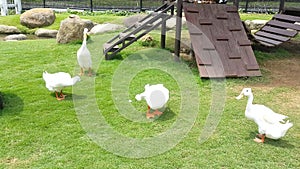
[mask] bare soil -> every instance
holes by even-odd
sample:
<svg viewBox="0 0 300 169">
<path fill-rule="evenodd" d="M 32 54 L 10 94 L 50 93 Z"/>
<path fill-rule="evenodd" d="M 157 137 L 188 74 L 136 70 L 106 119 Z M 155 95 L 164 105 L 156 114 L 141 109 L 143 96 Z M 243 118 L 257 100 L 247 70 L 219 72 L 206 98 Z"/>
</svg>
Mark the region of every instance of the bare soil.
<svg viewBox="0 0 300 169">
<path fill-rule="evenodd" d="M 270 86 L 278 87 L 279 86 L 295 87 L 300 89 L 300 41 L 288 41 L 290 42 L 286 42 L 280 47 L 282 47 L 289 51 L 292 55 L 291 57 L 276 59 L 269 60 L 260 65 L 261 68 L 266 70 L 270 76 Z"/>
</svg>

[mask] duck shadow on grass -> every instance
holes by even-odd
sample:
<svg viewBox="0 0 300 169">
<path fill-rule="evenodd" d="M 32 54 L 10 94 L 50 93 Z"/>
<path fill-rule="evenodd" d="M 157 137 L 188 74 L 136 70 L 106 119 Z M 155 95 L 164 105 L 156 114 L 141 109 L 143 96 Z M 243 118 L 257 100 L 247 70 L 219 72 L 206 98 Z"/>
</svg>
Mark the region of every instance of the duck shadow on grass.
<svg viewBox="0 0 300 169">
<path fill-rule="evenodd" d="M 277 147 L 284 148 L 292 149 L 296 147 L 292 144 L 290 144 L 288 140 L 284 140 L 284 136 L 283 138 L 276 140 L 268 138 L 265 138 L 265 142 L 262 144 L 266 144 Z M 253 140 L 256 136 L 257 134 L 256 132 L 252 132 L 248 135 L 250 136 L 245 139 L 249 140 Z"/>
<path fill-rule="evenodd" d="M 0 102 L 2 103 L 0 109 L 0 116 L 5 115 L 10 115 L 17 114 L 23 111 L 24 104 L 22 99 L 18 96 L 12 93 L 10 93 L 0 92 Z"/>
<path fill-rule="evenodd" d="M 155 117 L 155 120 L 161 121 L 165 121 L 170 120 L 175 118 L 176 114 L 168 107 L 167 107 L 163 110 L 163 114 L 158 117 Z"/>
<path fill-rule="evenodd" d="M 73 99 L 81 99 L 79 100 L 84 99 L 88 98 L 87 97 L 86 95 L 80 95 L 64 92 L 62 93 L 65 95 L 66 95 L 64 100 L 69 101 L 73 101 Z M 56 97 L 55 93 L 50 93 L 50 96 L 54 98 L 55 100 L 56 98 Z"/>
</svg>

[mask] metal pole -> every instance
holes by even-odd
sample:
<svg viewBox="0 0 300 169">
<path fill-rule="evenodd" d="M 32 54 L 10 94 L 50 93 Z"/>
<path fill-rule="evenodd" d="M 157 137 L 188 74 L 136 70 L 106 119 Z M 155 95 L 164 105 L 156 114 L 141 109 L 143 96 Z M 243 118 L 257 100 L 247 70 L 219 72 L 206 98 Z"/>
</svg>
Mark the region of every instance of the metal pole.
<svg viewBox="0 0 300 169">
<path fill-rule="evenodd" d="M 45 1 L 47 0 L 43 0 L 43 7 L 46 8 L 46 2 Z"/>
<path fill-rule="evenodd" d="M 142 12 L 143 5 L 142 4 L 142 0 L 140 0 L 140 12 Z"/>
<path fill-rule="evenodd" d="M 93 12 L 93 0 L 90 0 L 90 11 Z"/>
<path fill-rule="evenodd" d="M 177 3 L 177 10 L 176 25 L 176 29 L 175 46 L 174 52 L 175 56 L 175 60 L 178 61 L 179 61 L 180 51 L 181 36 L 181 32 L 182 18 L 182 12 L 183 4 L 183 0 L 178 0 Z"/>
</svg>

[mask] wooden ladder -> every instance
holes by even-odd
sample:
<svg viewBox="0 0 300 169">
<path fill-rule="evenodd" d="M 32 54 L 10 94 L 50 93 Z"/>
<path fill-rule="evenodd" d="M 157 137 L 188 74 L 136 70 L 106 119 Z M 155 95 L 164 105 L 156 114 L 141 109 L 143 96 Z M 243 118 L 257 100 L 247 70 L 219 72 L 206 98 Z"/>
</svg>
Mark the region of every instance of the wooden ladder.
<svg viewBox="0 0 300 169">
<path fill-rule="evenodd" d="M 103 52 L 105 56 L 105 59 L 108 60 L 113 59 L 113 58 L 116 54 L 130 45 L 160 25 L 165 23 L 168 19 L 172 17 L 172 15 L 167 14 L 168 11 L 174 9 L 174 6 L 175 2 L 171 2 L 171 3 L 167 2 L 158 8 L 153 12 L 134 24 L 108 41 L 103 45 Z M 164 29 L 166 28 L 161 28 Z"/>
</svg>

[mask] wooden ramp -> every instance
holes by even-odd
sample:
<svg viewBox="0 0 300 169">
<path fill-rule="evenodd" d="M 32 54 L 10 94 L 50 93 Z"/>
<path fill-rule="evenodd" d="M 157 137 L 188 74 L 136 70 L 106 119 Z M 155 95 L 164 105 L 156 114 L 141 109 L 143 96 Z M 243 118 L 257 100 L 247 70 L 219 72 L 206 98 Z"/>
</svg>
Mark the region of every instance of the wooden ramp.
<svg viewBox="0 0 300 169">
<path fill-rule="evenodd" d="M 271 20 L 265 24 L 262 28 L 253 35 L 256 41 L 257 41 L 263 45 L 272 47 L 280 44 L 289 40 L 293 37 L 295 37 L 300 29 L 300 17 L 298 16 L 289 15 L 283 14 L 277 14 L 273 16 L 272 20 Z"/>
<path fill-rule="evenodd" d="M 261 73 L 252 49 L 251 46 L 251 42 L 247 36 L 236 7 L 223 4 L 205 4 L 183 3 L 183 7 L 189 30 L 193 48 L 199 71 L 201 78 L 239 77 L 261 76 Z"/>
</svg>

